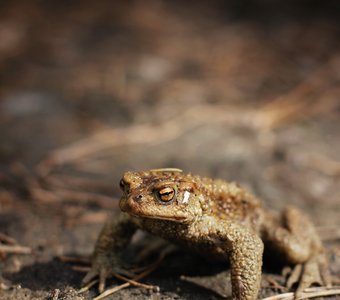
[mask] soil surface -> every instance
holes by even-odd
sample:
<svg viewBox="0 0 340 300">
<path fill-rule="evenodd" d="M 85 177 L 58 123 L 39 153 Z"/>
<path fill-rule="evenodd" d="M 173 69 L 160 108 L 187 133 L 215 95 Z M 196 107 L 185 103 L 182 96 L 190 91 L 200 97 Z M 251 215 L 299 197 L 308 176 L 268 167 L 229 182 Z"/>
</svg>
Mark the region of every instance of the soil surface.
<svg viewBox="0 0 340 300">
<path fill-rule="evenodd" d="M 279 211 L 291 203 L 311 216 L 325 244 L 335 286 L 340 284 L 340 6 L 337 1 L 151 1 L 8 1 L 0 6 L 0 299 L 66 299 L 91 299 L 99 294 L 95 287 L 83 293 L 78 292 L 97 236 L 108 214 L 118 214 L 119 180 L 123 171 L 168 167 L 176 167 L 192 173 L 238 182 L 262 199 L 266 206 Z M 167 256 L 150 275 L 140 281 L 146 284 L 158 286 L 160 290 L 135 287 L 122 289 L 105 299 L 221 299 L 229 290 L 227 264 L 213 264 L 208 260 L 179 250 Z M 289 292 L 284 286 L 283 266 L 277 263 L 275 254 L 267 253 L 260 298 Z M 129 263 L 152 238 L 138 234 L 126 253 L 126 259 Z M 107 282 L 108 287 L 118 286 L 123 282 L 113 278 Z M 142 264 L 147 266 L 158 259 L 156 255 Z"/>
</svg>

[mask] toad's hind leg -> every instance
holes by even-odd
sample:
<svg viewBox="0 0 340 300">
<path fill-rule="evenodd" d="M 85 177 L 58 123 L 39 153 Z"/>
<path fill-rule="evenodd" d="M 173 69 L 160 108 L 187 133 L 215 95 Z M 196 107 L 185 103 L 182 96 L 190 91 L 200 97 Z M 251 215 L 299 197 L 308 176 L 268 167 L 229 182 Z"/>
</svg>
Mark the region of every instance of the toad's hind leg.
<svg viewBox="0 0 340 300">
<path fill-rule="evenodd" d="M 329 286 L 331 283 L 327 260 L 325 255 L 324 250 L 315 228 L 307 216 L 295 208 L 289 207 L 284 211 L 280 222 L 276 222 L 272 221 L 265 225 L 264 235 L 264 239 L 271 243 L 273 246 L 287 258 L 288 262 L 295 264 L 294 269 L 287 282 L 287 287 L 292 287 L 293 284 L 298 283 L 297 294 L 301 293 L 304 289 L 310 286 L 314 283 L 323 284 Z"/>
</svg>

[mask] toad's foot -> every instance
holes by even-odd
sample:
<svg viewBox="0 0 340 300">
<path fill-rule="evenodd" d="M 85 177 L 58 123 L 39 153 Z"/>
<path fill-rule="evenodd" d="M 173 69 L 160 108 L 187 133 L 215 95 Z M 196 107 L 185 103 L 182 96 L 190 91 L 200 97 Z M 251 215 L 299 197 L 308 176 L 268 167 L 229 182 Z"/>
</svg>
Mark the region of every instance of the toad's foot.
<svg viewBox="0 0 340 300">
<path fill-rule="evenodd" d="M 126 247 L 135 231 L 136 231 L 136 227 L 127 214 L 121 214 L 116 218 L 110 219 L 103 228 L 98 238 L 93 255 L 92 263 L 92 267 L 83 280 L 83 285 L 87 284 L 95 277 L 99 276 L 99 292 L 104 292 L 106 279 L 114 273 L 131 277 L 134 275 L 123 267 L 123 265 L 119 255 L 122 249 Z"/>
<path fill-rule="evenodd" d="M 294 268 L 287 281 L 287 287 L 290 288 L 297 283 L 298 285 L 295 295 L 296 298 L 307 288 L 314 284 L 324 285 L 329 287 L 331 284 L 331 277 L 328 270 L 327 261 L 324 255 L 321 254 L 312 258 L 306 262 L 302 264 L 297 264 Z"/>
<path fill-rule="evenodd" d="M 86 275 L 83 279 L 82 284 L 84 286 L 90 283 L 91 280 L 98 276 L 99 278 L 99 282 L 98 289 L 101 294 L 105 288 L 105 283 L 106 279 L 110 277 L 114 273 L 123 275 L 128 277 L 132 277 L 135 275 L 123 267 L 123 265 L 119 259 L 102 255 L 97 256 L 93 262 L 91 269 Z"/>
</svg>

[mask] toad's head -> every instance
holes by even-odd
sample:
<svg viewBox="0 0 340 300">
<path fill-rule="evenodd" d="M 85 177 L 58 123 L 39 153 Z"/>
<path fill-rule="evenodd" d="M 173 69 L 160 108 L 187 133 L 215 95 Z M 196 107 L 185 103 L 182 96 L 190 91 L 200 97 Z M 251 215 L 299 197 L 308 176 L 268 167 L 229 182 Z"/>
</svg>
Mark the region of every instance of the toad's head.
<svg viewBox="0 0 340 300">
<path fill-rule="evenodd" d="M 120 206 L 121 210 L 137 217 L 165 220 L 183 223 L 191 223 L 202 214 L 202 209 L 200 203 L 200 195 L 195 183 L 194 177 L 190 174 L 184 175 L 180 169 L 159 169 L 140 172 L 125 172 L 120 182 L 120 186 L 124 194 L 120 201 Z"/>
</svg>

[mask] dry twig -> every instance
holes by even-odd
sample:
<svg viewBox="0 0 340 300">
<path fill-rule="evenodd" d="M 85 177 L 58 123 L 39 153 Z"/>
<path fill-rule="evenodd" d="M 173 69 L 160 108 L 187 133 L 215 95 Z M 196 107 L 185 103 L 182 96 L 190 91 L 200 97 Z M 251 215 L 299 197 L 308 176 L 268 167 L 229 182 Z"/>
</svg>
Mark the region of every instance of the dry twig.
<svg viewBox="0 0 340 300">
<path fill-rule="evenodd" d="M 281 96 L 274 100 L 264 105 L 261 109 L 258 120 L 258 125 L 264 128 L 270 129 L 278 127 L 298 119 L 309 117 L 328 112 L 340 106 L 340 103 L 338 99 L 339 89 L 337 82 L 338 79 L 332 67 L 332 63 L 327 63 L 318 69 L 311 75 L 286 94 Z"/>
<path fill-rule="evenodd" d="M 32 187 L 30 190 L 32 195 L 34 199 L 38 200 L 40 202 L 50 203 L 57 202 L 61 202 L 66 200 L 87 203 L 96 203 L 98 206 L 109 209 L 116 208 L 119 203 L 111 197 L 103 195 L 81 191 L 77 191 L 64 189 L 58 189 L 51 191 L 44 189 L 40 187 Z"/>
<path fill-rule="evenodd" d="M 16 245 L 17 243 L 17 241 L 11 237 L 3 233 L 0 233 L 0 241 L 5 243 L 9 245 Z"/>
<path fill-rule="evenodd" d="M 89 265 L 90 263 L 90 259 L 84 258 L 75 257 L 71 256 L 60 255 L 56 257 L 62 262 L 69 263 L 78 263 L 85 264 Z"/>
<path fill-rule="evenodd" d="M 32 250 L 31 248 L 19 245 L 16 240 L 5 234 L 1 233 L 0 234 L 0 241 L 4 242 L 8 244 L 3 244 L 0 242 L 0 252 L 5 253 L 24 254 L 31 254 Z"/>
<path fill-rule="evenodd" d="M 326 287 L 321 287 L 317 288 L 313 288 L 307 289 L 296 299 L 299 300 L 327 296 L 336 295 L 340 295 L 340 291 L 339 287 L 328 288 Z M 294 298 L 294 293 L 292 292 L 288 292 L 290 293 L 285 293 L 277 295 L 264 298 L 263 300 L 293 300 Z"/>
<path fill-rule="evenodd" d="M 132 279 L 130 279 L 124 276 L 120 275 L 116 273 L 113 273 L 113 276 L 119 279 L 127 282 L 134 286 L 135 286 L 147 289 L 155 289 L 156 287 L 152 285 L 148 285 L 146 284 L 140 283 Z"/>
<path fill-rule="evenodd" d="M 90 271 L 91 268 L 87 266 L 79 266 L 78 265 L 70 267 L 73 268 L 71 269 L 77 272 L 80 272 L 85 273 L 89 271 Z"/>
<path fill-rule="evenodd" d="M 278 289 L 283 290 L 287 290 L 287 287 L 281 285 L 274 279 L 269 276 L 266 276 L 265 280 L 270 284 L 267 286 L 262 286 L 264 285 L 260 286 L 263 288 Z"/>
<path fill-rule="evenodd" d="M 130 286 L 131 284 L 127 282 L 123 284 L 110 289 L 108 289 L 102 293 L 98 296 L 92 299 L 95 300 L 100 300 L 105 298 L 115 293 L 120 290 Z M 135 278 L 134 278 L 135 280 L 137 279 Z"/>
<path fill-rule="evenodd" d="M 154 264 L 151 268 L 144 272 L 138 275 L 132 279 L 130 279 L 124 276 L 122 276 L 116 273 L 112 273 L 113 276 L 121 280 L 126 281 L 124 284 L 122 284 L 110 289 L 108 289 L 98 296 L 93 299 L 93 300 L 97 300 L 102 299 L 122 289 L 131 285 L 138 287 L 149 289 L 154 289 L 158 288 L 157 286 L 149 285 L 144 284 L 136 281 L 141 279 L 145 277 L 153 271 L 155 268 Z M 88 284 L 78 291 L 78 294 L 82 293 L 88 290 L 97 283 L 100 281 L 96 279 Z M 90 270 L 90 268 L 88 267 L 82 267 L 76 266 L 72 268 L 74 269 L 74 270 L 82 272 L 86 272 Z"/>
<path fill-rule="evenodd" d="M 21 254 L 30 254 L 32 253 L 32 249 L 28 247 L 17 245 L 6 245 L 0 244 L 0 252 L 8 253 Z"/>
<path fill-rule="evenodd" d="M 94 280 L 86 284 L 87 285 L 81 288 L 81 289 L 77 291 L 77 294 L 79 294 L 83 293 L 87 291 L 92 287 L 98 283 L 100 281 L 97 279 Z M 81 269 L 80 272 L 83 272 Z"/>
</svg>

